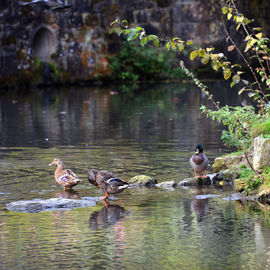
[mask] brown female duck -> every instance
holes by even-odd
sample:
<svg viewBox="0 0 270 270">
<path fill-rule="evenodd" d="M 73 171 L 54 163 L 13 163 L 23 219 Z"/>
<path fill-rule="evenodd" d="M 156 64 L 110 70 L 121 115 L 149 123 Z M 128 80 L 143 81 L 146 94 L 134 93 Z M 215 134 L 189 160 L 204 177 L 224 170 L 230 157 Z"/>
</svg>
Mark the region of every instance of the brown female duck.
<svg viewBox="0 0 270 270">
<path fill-rule="evenodd" d="M 64 191 L 67 188 L 71 188 L 76 185 L 81 181 L 78 177 L 73 171 L 69 169 L 65 169 L 63 162 L 60 159 L 56 158 L 48 165 L 50 166 L 54 164 L 58 166 L 57 167 L 55 171 L 55 178 L 56 182 L 64 187 Z"/>
<path fill-rule="evenodd" d="M 206 178 L 205 171 L 207 169 L 209 162 L 207 157 L 204 153 L 203 155 L 203 149 L 201 144 L 197 144 L 195 150 L 195 154 L 193 155 L 192 156 L 189 161 L 191 166 L 194 170 L 195 178 L 197 178 L 199 177 L 196 172 L 203 172 L 203 176 L 201 176 L 202 178 Z"/>
<path fill-rule="evenodd" d="M 91 169 L 88 174 L 88 179 L 90 183 L 98 187 L 99 188 L 104 192 L 105 192 L 105 196 L 99 199 L 102 200 L 106 200 L 109 198 L 109 194 L 117 194 L 123 192 L 128 186 L 129 188 L 129 184 L 125 182 L 112 173 L 104 170 L 100 170 L 100 171 L 93 169 Z"/>
</svg>

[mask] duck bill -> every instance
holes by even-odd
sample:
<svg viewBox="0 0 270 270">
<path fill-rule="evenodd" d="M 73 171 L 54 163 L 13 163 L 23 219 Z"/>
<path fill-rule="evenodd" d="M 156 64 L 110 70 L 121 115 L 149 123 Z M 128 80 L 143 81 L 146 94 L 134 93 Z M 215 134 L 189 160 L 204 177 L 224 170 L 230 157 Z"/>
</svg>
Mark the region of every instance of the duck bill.
<svg viewBox="0 0 270 270">
<path fill-rule="evenodd" d="M 199 149 L 196 149 L 195 154 L 199 154 Z"/>
<path fill-rule="evenodd" d="M 51 166 L 55 163 L 50 163 L 49 166 Z"/>
</svg>

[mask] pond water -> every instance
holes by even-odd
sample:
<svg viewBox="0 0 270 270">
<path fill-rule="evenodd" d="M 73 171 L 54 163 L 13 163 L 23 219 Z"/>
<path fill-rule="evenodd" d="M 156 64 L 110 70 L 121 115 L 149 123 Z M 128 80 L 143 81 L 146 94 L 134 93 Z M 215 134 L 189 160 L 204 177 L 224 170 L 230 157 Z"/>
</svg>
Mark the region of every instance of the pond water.
<svg viewBox="0 0 270 270">
<path fill-rule="evenodd" d="M 125 180 L 135 175 L 144 174 L 156 177 L 159 182 L 171 180 L 178 182 L 193 175 L 188 163 L 196 144 L 202 143 L 211 163 L 215 157 L 228 152 L 220 140 L 221 127 L 200 113 L 199 107 L 203 104 L 208 104 L 208 100 L 192 85 L 187 83 L 180 85 L 144 85 L 131 92 L 128 88 L 119 93 L 120 86 L 104 87 L 76 87 L 51 89 L 34 89 L 24 92 L 2 93 L 0 99 L 0 159 L 1 177 L 0 200 L 0 269 L 206 269 L 270 269 L 270 236 L 269 209 L 254 203 L 244 203 L 224 199 L 234 192 L 227 189 L 201 188 L 177 188 L 173 190 L 154 188 L 132 188 L 114 196 L 110 206 L 106 208 L 103 202 L 98 202 L 96 206 L 66 210 L 49 211 L 37 213 L 19 213 L 6 210 L 6 204 L 13 201 L 34 199 L 99 197 L 103 193 L 88 184 L 87 173 L 90 168 L 111 170 Z M 61 158 L 67 167 L 72 169 L 84 180 L 70 192 L 64 192 L 56 183 L 53 177 L 54 169 L 47 165 L 56 157 Z M 213 82 L 208 85 L 215 92 L 214 96 L 224 104 L 236 105 L 241 102 L 238 96 L 218 82 Z M 197 195 L 220 195 L 210 197 Z"/>
</svg>

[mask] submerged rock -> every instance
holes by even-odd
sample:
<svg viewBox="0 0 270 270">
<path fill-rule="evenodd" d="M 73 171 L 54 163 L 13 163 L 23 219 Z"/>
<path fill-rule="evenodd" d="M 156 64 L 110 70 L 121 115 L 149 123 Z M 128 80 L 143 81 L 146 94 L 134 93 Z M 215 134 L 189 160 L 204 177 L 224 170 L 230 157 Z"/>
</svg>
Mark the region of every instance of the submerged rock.
<svg viewBox="0 0 270 270">
<path fill-rule="evenodd" d="M 234 193 L 228 196 L 229 197 L 224 197 L 223 200 L 227 200 L 238 201 L 243 199 L 243 195 L 242 197 L 240 193 Z"/>
<path fill-rule="evenodd" d="M 254 152 L 253 165 L 254 169 L 260 172 L 262 172 L 265 168 L 266 166 L 270 166 L 270 139 L 260 138 L 261 137 L 256 137 L 254 140 Z"/>
<path fill-rule="evenodd" d="M 153 186 L 157 184 L 158 183 L 156 179 L 156 178 L 150 176 L 144 175 L 137 175 L 133 177 L 127 182 L 130 184 L 140 185 L 145 186 Z"/>
<path fill-rule="evenodd" d="M 156 187 L 168 189 L 174 189 L 177 185 L 178 184 L 174 181 L 165 181 L 167 182 L 163 182 L 156 184 Z"/>
<path fill-rule="evenodd" d="M 200 178 L 202 177 L 196 178 L 187 178 L 179 182 L 179 185 L 182 186 L 190 186 L 207 185 L 211 185 L 212 183 L 211 178 L 208 174 L 206 178 Z"/>
<path fill-rule="evenodd" d="M 219 194 L 220 195 L 216 194 L 204 194 L 200 195 L 196 195 L 195 198 L 198 199 L 205 200 L 203 199 L 214 198 L 222 196 Z"/>
<path fill-rule="evenodd" d="M 96 205 L 96 200 L 97 199 L 93 198 L 86 200 L 65 199 L 61 198 L 52 198 L 47 200 L 41 199 L 29 200 L 13 202 L 7 204 L 6 206 L 9 211 L 22 212 L 34 213 L 38 213 L 42 211 L 62 210 L 69 210 L 75 208 L 94 206 Z"/>
</svg>

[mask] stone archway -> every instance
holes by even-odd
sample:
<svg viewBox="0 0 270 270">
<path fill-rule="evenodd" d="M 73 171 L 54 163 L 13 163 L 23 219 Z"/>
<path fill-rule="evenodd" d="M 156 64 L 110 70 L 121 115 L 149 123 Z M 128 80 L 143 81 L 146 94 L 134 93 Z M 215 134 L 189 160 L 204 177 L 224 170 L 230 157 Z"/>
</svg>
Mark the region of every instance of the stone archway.
<svg viewBox="0 0 270 270">
<path fill-rule="evenodd" d="M 51 56 L 55 51 L 56 45 L 55 38 L 53 32 L 46 27 L 40 27 L 36 32 L 33 38 L 32 46 L 33 52 L 33 56 L 37 58 L 42 61 L 47 62 L 51 60 Z"/>
</svg>

